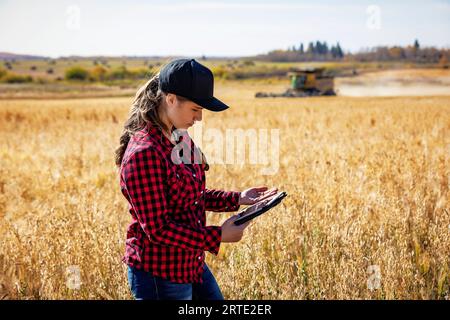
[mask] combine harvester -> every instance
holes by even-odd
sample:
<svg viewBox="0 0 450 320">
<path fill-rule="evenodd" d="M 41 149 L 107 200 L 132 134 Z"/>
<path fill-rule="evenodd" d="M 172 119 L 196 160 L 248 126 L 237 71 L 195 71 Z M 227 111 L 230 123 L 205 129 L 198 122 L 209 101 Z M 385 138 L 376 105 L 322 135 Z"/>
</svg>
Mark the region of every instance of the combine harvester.
<svg viewBox="0 0 450 320">
<path fill-rule="evenodd" d="M 271 97 L 297 97 L 320 96 L 332 96 L 336 95 L 334 88 L 334 76 L 328 75 L 324 75 L 324 68 L 303 68 L 301 69 L 294 69 L 286 74 L 291 78 L 291 87 L 287 89 L 284 93 L 273 93 L 257 92 L 255 95 L 256 98 Z"/>
</svg>

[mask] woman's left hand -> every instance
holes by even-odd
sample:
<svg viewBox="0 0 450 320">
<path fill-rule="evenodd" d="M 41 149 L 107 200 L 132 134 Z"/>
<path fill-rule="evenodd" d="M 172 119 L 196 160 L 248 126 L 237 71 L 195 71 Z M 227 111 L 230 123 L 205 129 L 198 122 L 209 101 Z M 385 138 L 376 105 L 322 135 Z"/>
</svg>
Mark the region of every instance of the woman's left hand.
<svg viewBox="0 0 450 320">
<path fill-rule="evenodd" d="M 263 186 L 259 187 L 255 187 L 247 189 L 241 192 L 239 203 L 241 205 L 251 205 L 256 203 L 260 201 L 271 197 L 277 193 L 278 189 L 276 188 L 275 187 L 269 190 L 266 186 Z"/>
</svg>

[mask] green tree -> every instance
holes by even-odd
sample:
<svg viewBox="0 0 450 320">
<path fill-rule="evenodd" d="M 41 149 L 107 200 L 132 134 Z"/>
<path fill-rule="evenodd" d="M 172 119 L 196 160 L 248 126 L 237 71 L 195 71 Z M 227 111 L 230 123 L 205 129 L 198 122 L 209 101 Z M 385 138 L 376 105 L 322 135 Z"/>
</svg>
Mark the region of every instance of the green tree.
<svg viewBox="0 0 450 320">
<path fill-rule="evenodd" d="M 344 54 L 339 43 L 340 42 L 337 42 L 336 49 L 336 53 L 338 58 L 343 58 L 344 56 Z"/>
<path fill-rule="evenodd" d="M 66 70 L 65 75 L 65 79 L 68 80 L 84 81 L 88 79 L 89 78 L 89 74 L 88 70 L 78 66 L 74 66 Z"/>
</svg>

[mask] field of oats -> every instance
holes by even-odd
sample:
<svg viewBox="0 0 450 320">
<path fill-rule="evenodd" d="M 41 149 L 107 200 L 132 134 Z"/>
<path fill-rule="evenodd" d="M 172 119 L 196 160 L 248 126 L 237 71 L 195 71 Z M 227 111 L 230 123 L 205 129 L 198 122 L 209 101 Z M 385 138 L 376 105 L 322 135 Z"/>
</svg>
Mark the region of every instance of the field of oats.
<svg viewBox="0 0 450 320">
<path fill-rule="evenodd" d="M 233 107 L 222 113 L 203 113 L 203 128 L 279 129 L 279 169 L 276 175 L 259 175 L 259 165 L 213 164 L 207 175 L 207 187 L 239 190 L 258 185 L 276 186 L 290 194 L 280 206 L 252 222 L 240 243 L 222 243 L 218 257 L 207 253 L 207 261 L 217 280 L 226 299 L 450 299 L 450 97 L 343 97 L 254 99 L 255 91 L 281 91 L 282 85 L 246 82 L 224 82 L 218 84 L 215 94 Z M 111 98 L 0 100 L 0 299 L 130 299 L 124 266 L 121 262 L 127 225 L 130 219 L 125 200 L 120 192 L 113 156 L 132 96 Z M 220 224 L 233 213 L 207 213 L 208 224 Z"/>
</svg>

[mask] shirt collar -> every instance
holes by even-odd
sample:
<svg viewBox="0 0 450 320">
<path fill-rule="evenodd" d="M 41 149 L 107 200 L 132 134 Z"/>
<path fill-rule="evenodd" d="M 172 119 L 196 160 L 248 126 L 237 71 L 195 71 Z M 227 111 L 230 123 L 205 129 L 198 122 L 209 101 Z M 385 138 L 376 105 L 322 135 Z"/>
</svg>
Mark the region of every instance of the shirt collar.
<svg viewBox="0 0 450 320">
<path fill-rule="evenodd" d="M 147 130 L 149 134 L 150 135 L 154 137 L 163 145 L 169 148 L 173 148 L 175 146 L 171 141 L 171 140 L 164 135 L 161 129 L 157 126 L 149 122 L 147 125 Z M 188 134 L 187 130 L 186 132 L 178 136 L 178 138 L 175 142 L 179 143 L 183 140 L 183 136 Z M 172 133 L 176 130 L 175 126 L 174 128 L 173 126 Z"/>
<path fill-rule="evenodd" d="M 146 127 L 147 127 L 148 134 L 158 141 L 162 146 L 166 148 L 167 151 L 172 150 L 175 146 L 170 140 L 170 139 L 165 136 L 159 127 L 152 124 L 153 123 L 148 123 Z M 189 149 L 192 157 L 194 157 L 194 152 L 192 151 L 192 147 L 196 152 L 200 152 L 202 161 L 206 162 L 206 158 L 203 158 L 203 154 L 195 145 L 192 139 L 187 139 L 190 143 Z M 176 144 L 182 142 L 184 136 L 189 136 L 188 131 L 183 130 L 179 136 Z M 203 163 L 202 166 L 207 166 L 206 170 L 208 170 L 209 166 L 207 163 Z M 171 131 L 173 132 L 176 128 Z M 195 158 L 190 158 L 193 159 Z"/>
</svg>

